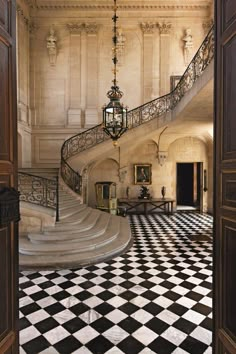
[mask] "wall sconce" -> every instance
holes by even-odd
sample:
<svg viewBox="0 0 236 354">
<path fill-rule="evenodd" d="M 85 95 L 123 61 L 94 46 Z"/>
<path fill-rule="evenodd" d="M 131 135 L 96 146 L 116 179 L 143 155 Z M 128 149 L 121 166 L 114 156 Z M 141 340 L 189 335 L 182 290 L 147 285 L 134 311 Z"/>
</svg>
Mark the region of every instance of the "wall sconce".
<svg viewBox="0 0 236 354">
<path fill-rule="evenodd" d="M 157 155 L 158 163 L 161 165 L 159 166 L 163 166 L 164 165 L 166 161 L 168 156 L 168 152 L 166 151 L 158 151 Z"/>
<path fill-rule="evenodd" d="M 204 169 L 203 174 L 203 191 L 206 192 L 208 190 L 207 185 L 207 171 L 208 170 Z"/>
</svg>

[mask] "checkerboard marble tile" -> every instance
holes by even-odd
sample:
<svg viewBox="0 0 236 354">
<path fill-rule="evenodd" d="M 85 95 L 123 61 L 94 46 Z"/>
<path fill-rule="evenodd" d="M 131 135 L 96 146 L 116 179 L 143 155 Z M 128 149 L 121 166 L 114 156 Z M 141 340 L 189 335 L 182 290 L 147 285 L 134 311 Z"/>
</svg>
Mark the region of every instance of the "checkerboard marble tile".
<svg viewBox="0 0 236 354">
<path fill-rule="evenodd" d="M 180 354 L 210 354 L 212 337 L 211 329 L 212 323 L 212 246 L 211 242 L 212 232 L 212 218 L 208 215 L 182 212 L 169 216 L 161 214 L 129 216 L 134 239 L 133 247 L 125 254 L 107 262 L 78 269 L 68 270 L 31 272 L 27 271 L 20 273 L 20 354 L 27 354 L 133 354 L 167 354 L 171 353 Z M 191 241 L 187 235 L 209 236 L 209 241 Z"/>
</svg>

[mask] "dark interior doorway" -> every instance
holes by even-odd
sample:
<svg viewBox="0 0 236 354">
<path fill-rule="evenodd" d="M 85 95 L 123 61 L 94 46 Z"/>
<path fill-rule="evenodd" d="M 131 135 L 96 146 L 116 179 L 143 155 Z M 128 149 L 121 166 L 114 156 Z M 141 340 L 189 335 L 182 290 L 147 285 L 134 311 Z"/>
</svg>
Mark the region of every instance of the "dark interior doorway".
<svg viewBox="0 0 236 354">
<path fill-rule="evenodd" d="M 177 163 L 177 206 L 188 207 L 192 207 L 197 210 L 201 210 L 201 196 L 202 174 L 202 162 L 195 162 L 193 163 Z"/>
</svg>

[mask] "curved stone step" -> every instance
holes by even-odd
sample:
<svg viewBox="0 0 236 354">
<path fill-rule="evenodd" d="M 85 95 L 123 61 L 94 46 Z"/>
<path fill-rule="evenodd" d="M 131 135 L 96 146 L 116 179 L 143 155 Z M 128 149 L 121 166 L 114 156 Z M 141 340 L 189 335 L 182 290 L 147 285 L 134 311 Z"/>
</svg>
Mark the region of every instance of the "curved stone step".
<svg viewBox="0 0 236 354">
<path fill-rule="evenodd" d="M 105 233 L 99 236 L 95 239 L 78 239 L 74 234 L 75 238 L 69 242 L 68 241 L 58 242 L 56 241 L 44 243 L 31 243 L 27 236 L 22 238 L 20 246 L 20 253 L 28 255 L 45 255 L 50 254 L 54 257 L 59 256 L 66 254 L 72 254 L 77 253 L 86 252 L 93 249 L 101 247 L 113 241 L 118 235 L 120 231 L 120 220 L 118 219 L 111 218 L 107 229 Z"/>
<path fill-rule="evenodd" d="M 76 229 L 77 226 L 77 230 L 84 231 L 93 228 L 97 221 L 100 216 L 100 214 L 98 210 L 91 209 L 91 211 L 87 213 L 87 214 L 82 220 L 78 220 L 78 222 L 73 224 L 73 229 Z M 57 227 L 49 229 L 44 230 L 44 233 L 49 235 L 51 234 L 67 232 L 70 232 L 71 228 L 70 223 L 66 223 L 66 224 L 57 225 Z"/>
<path fill-rule="evenodd" d="M 60 219 L 61 220 L 65 219 L 87 208 L 87 205 L 83 204 L 79 204 L 79 205 L 75 207 L 71 207 L 61 211 L 59 211 Z"/>
<path fill-rule="evenodd" d="M 20 254 L 19 259 L 20 267 L 26 269 L 51 269 L 74 268 L 79 266 L 83 266 L 96 263 L 107 260 L 114 257 L 127 250 L 132 244 L 132 240 L 130 228 L 129 224 L 127 219 L 121 217 L 120 226 L 120 232 L 118 236 L 110 243 L 106 244 L 102 247 L 96 248 L 92 250 L 85 252 L 70 254 L 63 254 L 58 257 L 52 257 L 50 254 L 46 255 L 40 255 L 32 256 Z"/>
<path fill-rule="evenodd" d="M 69 241 L 74 239 L 74 234 L 77 234 L 78 239 L 85 238 L 93 238 L 98 236 L 104 233 L 108 226 L 110 220 L 111 214 L 101 213 L 101 214 L 96 224 L 91 230 L 81 231 L 77 228 L 79 227 L 74 225 L 68 230 L 66 230 L 71 232 L 66 233 L 65 231 L 56 233 L 46 234 L 48 233 L 33 234 L 29 234 L 28 237 L 30 238 L 31 242 L 45 242 L 49 241 L 50 242 L 59 240 L 57 239 L 64 240 L 68 240 L 68 243 Z"/>
<path fill-rule="evenodd" d="M 69 202 L 61 202 L 60 200 L 59 205 L 60 210 L 63 210 L 71 207 L 75 207 L 79 205 L 81 205 L 80 201 L 76 200 L 72 200 Z"/>
</svg>

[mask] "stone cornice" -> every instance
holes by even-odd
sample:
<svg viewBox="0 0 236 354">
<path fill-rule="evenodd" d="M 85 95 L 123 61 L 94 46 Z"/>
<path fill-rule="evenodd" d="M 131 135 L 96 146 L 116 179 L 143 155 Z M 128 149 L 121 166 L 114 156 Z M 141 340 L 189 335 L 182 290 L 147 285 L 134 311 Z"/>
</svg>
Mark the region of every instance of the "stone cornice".
<svg viewBox="0 0 236 354">
<path fill-rule="evenodd" d="M 24 0 L 27 1 L 30 7 L 41 10 L 63 10 L 67 9 L 70 10 L 77 9 L 83 11 L 96 10 L 94 11 L 109 10 L 113 11 L 113 4 L 104 4 L 88 3 L 84 3 L 78 2 L 76 5 L 75 1 L 67 0 L 60 3 L 60 1 L 52 1 L 38 0 Z M 168 4 L 164 3 L 154 4 L 156 3 L 148 4 L 144 4 L 143 2 L 140 4 L 136 3 L 130 4 L 124 2 L 118 5 L 118 10 L 122 10 L 127 11 L 127 10 L 142 11 L 147 10 L 151 11 L 156 10 L 167 10 L 184 11 L 189 10 L 187 11 L 200 10 L 207 10 L 210 6 L 210 2 L 201 2 L 198 4 L 195 3 L 189 4 L 187 2 L 184 4 Z"/>
</svg>

